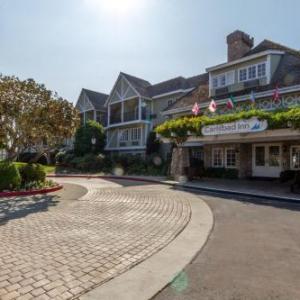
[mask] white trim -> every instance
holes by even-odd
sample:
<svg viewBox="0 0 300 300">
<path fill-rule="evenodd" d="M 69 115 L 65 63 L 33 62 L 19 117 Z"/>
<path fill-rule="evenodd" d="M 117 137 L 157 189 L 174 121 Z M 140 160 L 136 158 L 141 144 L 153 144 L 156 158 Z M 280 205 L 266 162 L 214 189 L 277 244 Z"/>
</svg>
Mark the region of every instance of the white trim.
<svg viewBox="0 0 300 300">
<path fill-rule="evenodd" d="M 120 73 L 113 87 L 113 88 L 110 93 L 109 96 L 106 101 L 104 105 L 105 106 L 107 106 L 110 102 L 112 94 L 114 91 L 119 81 L 120 80 L 122 79 L 126 81 L 127 83 L 133 90 L 137 95 L 133 97 L 127 98 L 126 99 L 127 100 L 132 99 L 137 97 L 141 97 L 140 93 L 137 92 L 137 91 L 132 85 L 126 78 L 122 73 Z M 125 99 L 121 99 L 123 98 L 119 95 L 120 96 L 120 100 L 119 101 L 115 101 L 112 103 L 117 103 L 125 100 Z"/>
<path fill-rule="evenodd" d="M 213 75 L 211 75 L 211 82 L 210 84 L 212 89 L 224 88 L 225 87 L 235 84 L 235 70 L 231 70 L 219 74 Z M 224 85 L 220 85 L 220 77 L 224 77 L 223 76 L 225 77 L 225 83 Z M 229 75 L 229 74 L 233 75 L 233 82 L 230 82 L 228 78 L 230 78 Z M 213 85 L 213 80 L 216 79 L 217 79 L 217 85 L 215 88 Z"/>
<path fill-rule="evenodd" d="M 140 122 L 142 119 L 142 102 L 141 97 L 139 97 L 138 102 L 138 118 Z"/>
<path fill-rule="evenodd" d="M 168 115 L 182 112 L 191 111 L 193 106 L 194 105 L 192 105 L 181 108 L 179 108 L 162 112 L 162 115 Z M 283 94 L 300 91 L 300 85 L 295 85 L 289 87 L 279 88 L 280 95 L 281 94 Z M 269 90 L 267 91 L 255 93 L 255 99 L 268 97 L 273 95 L 274 91 L 275 90 Z M 235 97 L 236 102 L 241 102 L 246 100 L 250 100 L 250 94 L 246 94 L 248 95 L 244 95 Z M 219 104 L 226 104 L 229 99 L 230 98 L 225 98 L 221 100 L 217 100 L 218 105 Z M 205 108 L 209 106 L 210 102 L 209 100 L 209 102 L 201 103 L 199 104 L 200 108 Z"/>
<path fill-rule="evenodd" d="M 251 64 L 240 68 L 238 68 L 238 83 L 242 83 L 247 82 L 253 80 L 261 79 L 270 77 L 270 74 L 268 77 L 267 74 L 268 70 L 267 65 L 267 61 L 263 61 L 255 64 Z M 258 75 L 258 66 L 264 64 L 265 64 L 265 75 L 260 77 Z M 249 80 L 249 68 L 251 67 L 255 67 L 256 69 L 256 74 L 255 78 L 250 78 Z M 246 70 L 246 80 L 240 80 L 240 71 L 242 70 Z"/>
<path fill-rule="evenodd" d="M 272 50 L 268 50 L 259 53 L 247 56 L 233 61 L 217 65 L 212 67 L 206 68 L 206 71 L 209 72 L 225 68 L 251 60 L 264 56 L 273 54 L 282 55 L 286 52 L 282 51 Z"/>
<path fill-rule="evenodd" d="M 267 83 L 268 84 L 270 84 L 271 80 L 271 55 L 269 55 L 267 56 L 266 67 Z"/>
<path fill-rule="evenodd" d="M 194 89 L 195 87 L 187 89 L 181 89 L 165 93 L 154 96 L 151 98 L 154 99 L 161 98 L 167 96 L 179 93 L 183 93 L 188 92 Z"/>
<path fill-rule="evenodd" d="M 130 146 L 128 147 L 110 147 L 112 148 L 106 147 L 105 150 L 142 150 L 147 148 L 144 146 Z"/>
<path fill-rule="evenodd" d="M 225 154 L 224 152 L 225 158 L 224 156 L 225 161 L 224 162 L 225 168 L 230 169 L 237 169 L 237 155 L 236 148 L 231 146 L 232 147 L 226 147 L 225 150 Z M 235 165 L 233 166 L 228 166 L 227 163 L 227 151 L 229 150 L 233 150 L 235 154 Z"/>
<path fill-rule="evenodd" d="M 298 148 L 300 151 L 300 145 L 290 145 L 290 169 L 293 170 L 300 170 L 300 167 L 298 168 L 293 167 L 292 154 L 292 149 L 294 148 Z"/>
<path fill-rule="evenodd" d="M 224 152 L 222 147 L 212 147 L 212 157 L 211 166 L 214 168 L 223 168 L 224 166 Z M 214 151 L 216 150 L 221 150 L 221 158 L 222 162 L 221 165 L 215 166 L 214 163 Z"/>
<path fill-rule="evenodd" d="M 112 128 L 119 127 L 127 126 L 128 125 L 141 123 L 146 124 L 150 124 L 151 122 L 152 121 L 140 120 L 134 120 L 136 121 L 132 121 L 120 123 L 113 124 L 106 127 L 105 126 L 105 130 Z"/>
</svg>

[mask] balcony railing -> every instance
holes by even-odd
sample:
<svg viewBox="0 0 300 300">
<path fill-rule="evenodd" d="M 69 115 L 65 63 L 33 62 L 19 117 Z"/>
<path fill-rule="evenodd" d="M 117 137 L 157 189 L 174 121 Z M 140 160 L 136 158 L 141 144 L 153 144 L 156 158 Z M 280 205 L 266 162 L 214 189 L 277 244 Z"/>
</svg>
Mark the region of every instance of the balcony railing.
<svg viewBox="0 0 300 300">
<path fill-rule="evenodd" d="M 139 112 L 136 108 L 135 110 L 129 111 L 124 112 L 123 117 L 123 122 L 127 122 L 139 120 Z M 142 108 L 141 117 L 142 120 L 147 120 L 147 121 L 151 120 L 151 112 L 150 110 L 146 108 Z M 121 115 L 117 114 L 119 115 L 111 115 L 110 118 L 110 124 L 115 124 L 120 123 L 122 122 Z"/>
<path fill-rule="evenodd" d="M 124 122 L 132 121 L 140 119 L 139 118 L 139 114 L 137 110 L 133 110 L 135 111 L 128 111 L 124 113 L 124 119 L 123 117 Z"/>
<path fill-rule="evenodd" d="M 114 124 L 121 123 L 121 115 L 111 115 L 110 118 L 110 124 Z"/>
</svg>

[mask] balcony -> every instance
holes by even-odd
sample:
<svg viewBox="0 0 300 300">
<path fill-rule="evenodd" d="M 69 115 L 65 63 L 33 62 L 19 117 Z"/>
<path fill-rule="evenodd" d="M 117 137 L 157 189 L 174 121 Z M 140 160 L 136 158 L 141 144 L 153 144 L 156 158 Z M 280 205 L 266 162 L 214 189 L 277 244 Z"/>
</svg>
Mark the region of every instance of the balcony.
<svg viewBox="0 0 300 300">
<path fill-rule="evenodd" d="M 124 112 L 123 119 L 124 122 L 134 121 L 139 119 L 139 114 L 137 108 L 136 110 Z"/>
<path fill-rule="evenodd" d="M 116 124 L 121 123 L 121 115 L 114 115 L 110 116 L 110 124 Z"/>
</svg>

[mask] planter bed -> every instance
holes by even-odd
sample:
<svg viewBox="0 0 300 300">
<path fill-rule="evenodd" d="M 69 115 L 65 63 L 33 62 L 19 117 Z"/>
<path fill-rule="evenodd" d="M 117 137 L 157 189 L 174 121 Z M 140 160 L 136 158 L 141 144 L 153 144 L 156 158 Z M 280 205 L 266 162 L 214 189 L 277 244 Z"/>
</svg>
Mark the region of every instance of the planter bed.
<svg viewBox="0 0 300 300">
<path fill-rule="evenodd" d="M 5 197 L 9 197 L 24 196 L 28 196 L 40 194 L 44 194 L 54 192 L 62 189 L 64 187 L 61 185 L 56 185 L 58 186 L 50 187 L 46 188 L 29 190 L 23 191 L 14 191 L 0 192 L 0 198 Z"/>
</svg>

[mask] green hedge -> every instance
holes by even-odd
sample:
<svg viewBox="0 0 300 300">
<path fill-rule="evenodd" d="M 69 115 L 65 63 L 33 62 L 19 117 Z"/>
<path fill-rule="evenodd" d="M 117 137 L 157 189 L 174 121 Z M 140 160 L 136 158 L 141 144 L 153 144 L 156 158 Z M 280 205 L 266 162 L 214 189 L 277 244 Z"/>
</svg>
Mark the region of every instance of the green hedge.
<svg viewBox="0 0 300 300">
<path fill-rule="evenodd" d="M 300 129 L 300 107 L 296 108 L 284 109 L 270 112 L 254 109 L 247 111 L 238 112 L 227 114 L 209 117 L 205 115 L 197 117 L 186 117 L 169 120 L 159 126 L 155 129 L 157 133 L 166 138 L 174 138 L 178 142 L 182 142 L 186 140 L 189 130 L 194 135 L 201 136 L 201 128 L 204 126 L 211 125 L 228 123 L 244 119 L 249 119 L 256 116 L 260 120 L 268 120 L 268 129 L 277 129 L 290 127 L 294 129 Z"/>
<path fill-rule="evenodd" d="M 21 177 L 18 169 L 14 164 L 4 163 L 0 163 L 0 191 L 7 190 L 14 190 L 20 188 L 21 184 Z"/>
<path fill-rule="evenodd" d="M 206 177 L 213 178 L 232 179 L 237 179 L 238 177 L 238 170 L 236 169 L 215 168 L 207 168 L 206 170 L 205 168 L 204 175 Z"/>
<path fill-rule="evenodd" d="M 46 177 L 46 173 L 41 165 L 37 164 L 27 164 L 19 168 L 19 170 L 22 180 L 22 185 L 25 185 L 30 183 L 45 182 Z"/>
</svg>

